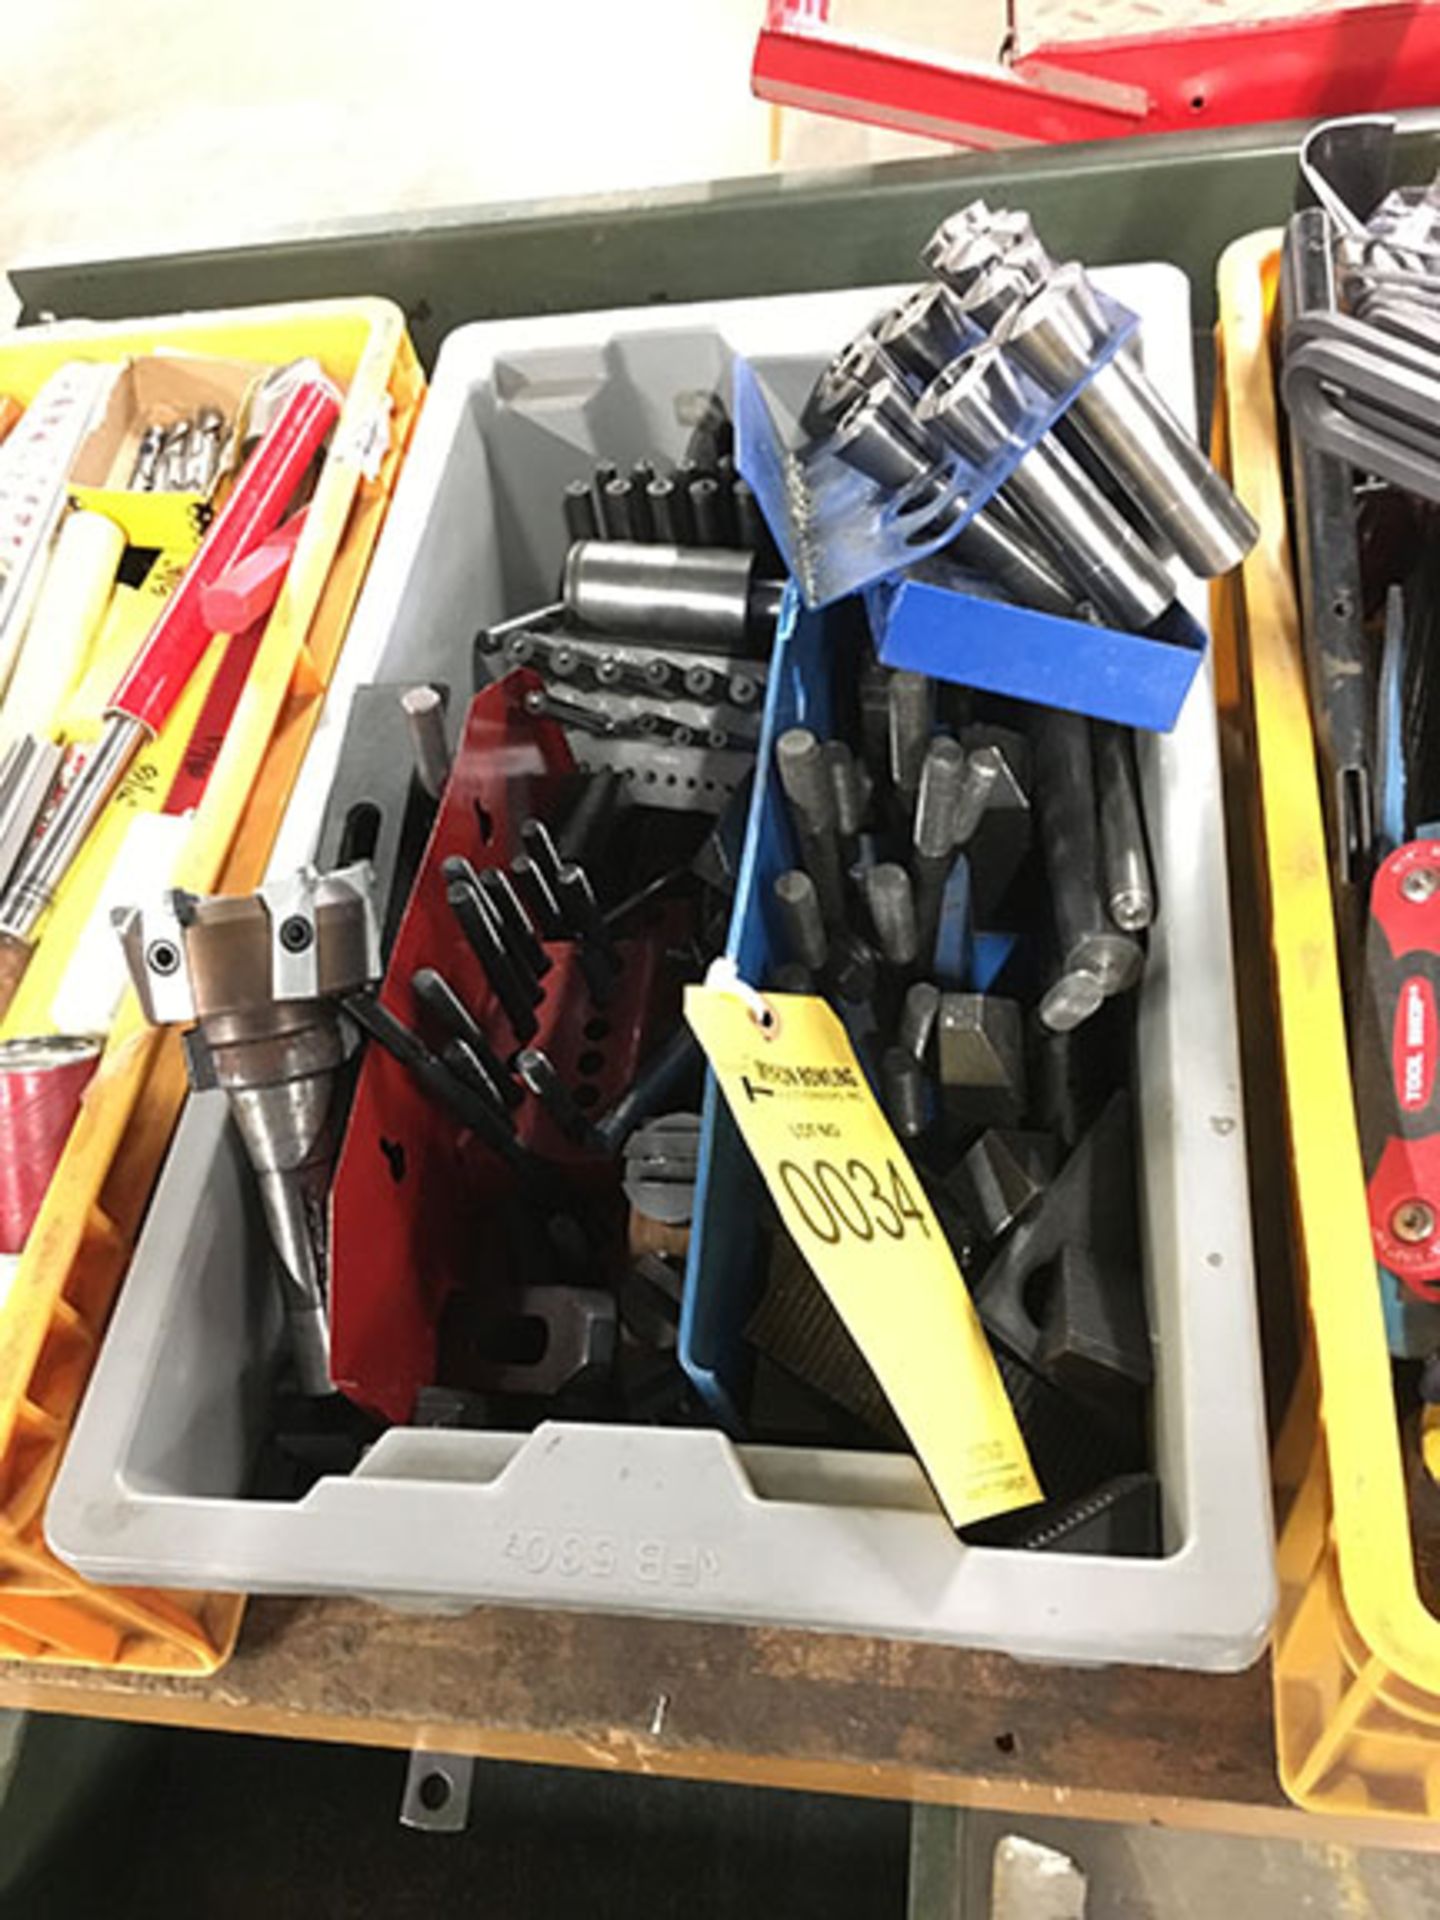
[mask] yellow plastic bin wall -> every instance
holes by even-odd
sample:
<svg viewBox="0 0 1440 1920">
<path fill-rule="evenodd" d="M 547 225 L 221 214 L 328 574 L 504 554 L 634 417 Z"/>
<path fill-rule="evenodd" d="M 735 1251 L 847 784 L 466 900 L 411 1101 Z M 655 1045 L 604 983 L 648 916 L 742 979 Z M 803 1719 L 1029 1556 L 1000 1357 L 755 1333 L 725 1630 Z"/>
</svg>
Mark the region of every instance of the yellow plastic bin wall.
<svg viewBox="0 0 1440 1920">
<path fill-rule="evenodd" d="M 1417 1585 L 1406 1477 L 1367 1211 L 1364 1174 L 1353 1101 L 1330 880 L 1280 452 L 1272 340 L 1281 235 L 1267 231 L 1232 244 L 1220 262 L 1220 433 L 1237 490 L 1261 524 L 1261 537 L 1237 584 L 1221 583 L 1216 602 L 1217 646 L 1234 660 L 1228 683 L 1248 734 L 1261 864 L 1260 917 L 1267 942 L 1289 1146 L 1290 1184 L 1273 1198 L 1287 1206 L 1312 1349 L 1276 1455 L 1282 1522 L 1280 1549 L 1281 1598 L 1273 1659 L 1278 1758 L 1282 1783 L 1294 1801 L 1316 1811 L 1432 1821 L 1440 1811 L 1440 1621 L 1426 1608 Z"/>
<path fill-rule="evenodd" d="M 234 1644 L 244 1600 L 234 1596 L 101 1588 L 82 1580 L 49 1552 L 41 1532 L 44 1505 L 182 1101 L 185 1081 L 177 1038 L 148 1030 L 128 993 L 23 1255 L 0 1302 L 0 1657 L 165 1672 L 206 1673 L 222 1663 Z M 0 392 L 28 403 L 51 372 L 71 359 L 117 359 L 166 348 L 276 364 L 311 355 L 345 391 L 344 403 L 294 557 L 191 829 L 175 880 L 195 890 L 247 890 L 258 884 L 334 668 L 425 389 L 400 311 L 386 300 L 355 299 L 166 317 L 142 322 L 36 328 L 0 339 Z"/>
</svg>

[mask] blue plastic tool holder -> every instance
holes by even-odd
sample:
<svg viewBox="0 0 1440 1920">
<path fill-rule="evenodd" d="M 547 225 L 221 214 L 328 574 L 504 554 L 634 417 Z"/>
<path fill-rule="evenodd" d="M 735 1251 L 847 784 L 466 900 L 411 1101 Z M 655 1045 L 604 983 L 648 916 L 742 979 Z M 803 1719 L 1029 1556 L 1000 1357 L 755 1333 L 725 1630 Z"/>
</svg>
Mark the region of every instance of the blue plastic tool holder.
<svg viewBox="0 0 1440 1920">
<path fill-rule="evenodd" d="M 1177 601 L 1146 635 L 1021 608 L 985 590 L 983 583 L 947 568 L 956 585 L 907 573 L 871 586 L 865 597 L 878 654 L 887 665 L 916 671 L 987 692 L 1064 709 L 1152 731 L 1172 730 L 1204 654 L 1206 632 Z"/>
<path fill-rule="evenodd" d="M 746 1431 L 738 1403 L 753 1366 L 744 1328 L 764 1283 L 762 1224 L 768 1203 L 748 1145 L 741 1138 L 712 1073 L 706 1075 L 693 1219 L 680 1320 L 680 1363 L 720 1425 L 739 1437 Z M 831 731 L 831 683 L 826 656 L 826 615 L 804 611 L 794 587 L 785 589 L 755 763 L 755 789 L 741 853 L 726 952 L 745 981 L 764 982 L 779 939 L 770 922 L 776 877 L 800 859 L 776 769 L 776 739 L 790 726 L 808 726 L 824 739 Z"/>
<path fill-rule="evenodd" d="M 740 1407 L 754 1362 L 743 1332 L 765 1284 L 765 1226 L 770 1210 L 759 1174 L 711 1075 L 706 1077 L 693 1223 L 678 1343 L 680 1363 L 719 1424 L 736 1437 L 745 1437 Z M 798 850 L 775 768 L 774 742 L 790 726 L 807 726 L 823 739 L 832 733 L 834 674 L 844 652 L 837 639 L 838 614 L 804 610 L 791 586 L 782 609 L 757 756 L 755 782 L 725 952 L 747 984 L 765 985 L 775 959 L 784 957 L 774 906 L 774 880 L 799 862 Z M 1008 932 L 976 932 L 962 940 L 964 978 L 950 983 L 984 991 L 1011 958 L 1016 939 Z"/>
<path fill-rule="evenodd" d="M 1006 363 L 1023 390 L 1027 403 L 1014 435 L 979 468 L 951 449 L 943 466 L 917 488 L 894 494 L 848 465 L 821 443 L 810 443 L 797 421 L 804 394 L 821 369 L 812 358 L 753 363 L 740 356 L 733 367 L 733 403 L 737 465 L 753 492 L 807 608 L 822 608 L 942 549 L 1006 481 L 1022 458 L 1068 409 L 1075 397 L 1137 331 L 1137 316 L 1097 289 L 1094 294 L 1111 331 L 1084 378 L 1059 398 L 1047 392 L 1011 360 Z"/>
<path fill-rule="evenodd" d="M 743 1330 L 765 1284 L 763 1224 L 769 1211 L 760 1177 L 711 1074 L 707 1074 L 691 1239 L 678 1342 L 680 1363 L 718 1422 L 737 1438 L 745 1433 L 739 1405 L 753 1363 Z M 788 727 L 808 726 L 823 739 L 832 732 L 832 681 L 826 644 L 827 616 L 802 609 L 793 586 L 787 592 L 778 626 L 756 764 L 755 783 L 725 951 L 746 983 L 763 984 L 778 946 L 778 929 L 772 925 L 774 878 L 798 862 L 798 852 L 775 768 L 774 742 Z"/>
</svg>

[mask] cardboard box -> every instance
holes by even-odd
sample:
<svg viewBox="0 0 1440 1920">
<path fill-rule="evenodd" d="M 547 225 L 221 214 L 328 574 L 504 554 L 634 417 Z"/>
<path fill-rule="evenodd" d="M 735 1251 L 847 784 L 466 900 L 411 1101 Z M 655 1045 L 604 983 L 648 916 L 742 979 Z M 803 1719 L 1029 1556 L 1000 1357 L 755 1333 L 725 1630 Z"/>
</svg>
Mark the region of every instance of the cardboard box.
<svg viewBox="0 0 1440 1920">
<path fill-rule="evenodd" d="M 211 502 L 220 482 L 235 463 L 254 389 L 271 368 L 245 361 L 160 352 L 128 361 L 116 381 L 105 410 L 82 444 L 71 472 L 70 495 L 78 506 L 107 515 L 122 527 L 129 544 L 186 552 L 196 547 L 211 519 Z M 144 431 L 153 424 L 168 429 L 210 407 L 220 412 L 225 424 L 220 459 L 211 482 L 204 490 L 142 491 L 130 487 Z"/>
</svg>

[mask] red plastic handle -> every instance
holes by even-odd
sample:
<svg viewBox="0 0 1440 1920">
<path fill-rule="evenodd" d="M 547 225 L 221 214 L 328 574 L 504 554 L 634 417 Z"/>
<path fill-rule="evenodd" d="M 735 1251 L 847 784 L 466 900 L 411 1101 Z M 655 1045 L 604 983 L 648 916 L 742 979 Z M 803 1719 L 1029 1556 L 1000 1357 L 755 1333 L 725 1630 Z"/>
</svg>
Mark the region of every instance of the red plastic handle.
<svg viewBox="0 0 1440 1920">
<path fill-rule="evenodd" d="M 1395 849 L 1378 868 L 1372 883 L 1365 1000 L 1355 1065 L 1360 1121 L 1368 1171 L 1367 1196 L 1376 1259 L 1421 1299 L 1440 1300 L 1440 840 L 1418 840 Z"/>
<path fill-rule="evenodd" d="M 203 616 L 203 590 L 274 532 L 311 460 L 339 416 L 340 398 L 328 381 L 313 379 L 302 382 L 289 396 L 252 455 L 179 584 L 154 625 L 142 649 L 117 686 L 107 711 L 136 719 L 153 734 L 160 730 L 208 646 L 212 634 Z"/>
<path fill-rule="evenodd" d="M 264 618 L 278 597 L 292 554 L 304 527 L 308 509 L 302 509 L 278 528 L 270 538 L 251 550 L 213 582 L 204 585 L 201 595 L 202 616 L 212 633 L 239 634 Z"/>
</svg>

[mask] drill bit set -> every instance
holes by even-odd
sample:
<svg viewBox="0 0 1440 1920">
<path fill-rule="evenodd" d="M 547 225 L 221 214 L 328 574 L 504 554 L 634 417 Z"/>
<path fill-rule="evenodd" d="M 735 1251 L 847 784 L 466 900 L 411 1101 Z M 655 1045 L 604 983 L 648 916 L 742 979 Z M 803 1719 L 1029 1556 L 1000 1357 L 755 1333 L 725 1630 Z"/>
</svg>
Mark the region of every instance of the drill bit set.
<svg viewBox="0 0 1440 1920">
<path fill-rule="evenodd" d="M 153 418 L 143 427 L 128 485 L 134 491 L 208 494 L 220 472 L 226 444 L 227 426 L 223 414 L 214 406 L 202 406 L 192 418 L 185 415 L 168 422 Z"/>
<path fill-rule="evenodd" d="M 532 709 L 564 724 L 584 765 L 613 767 L 648 786 L 656 804 L 718 811 L 756 746 L 781 587 L 774 551 L 750 488 L 734 471 L 729 418 L 712 399 L 682 458 L 666 473 L 655 460 L 640 461 L 626 474 L 609 461 L 567 487 L 562 505 L 569 546 L 559 601 L 481 631 L 476 640 L 476 679 L 523 665 L 545 682 L 532 696 Z"/>
<path fill-rule="evenodd" d="M 1158 1505 L 1148 1437 L 1149 1340 L 1139 1258 L 1130 1088 L 1135 990 L 1144 974 L 1146 930 L 1158 910 L 1130 735 L 1076 715 L 997 702 L 881 666 L 861 637 L 830 632 L 822 656 L 814 643 L 783 642 L 772 760 L 757 798 L 755 907 L 738 940 L 769 955 L 754 984 L 827 997 L 847 1028 L 860 1063 L 911 1160 L 971 1287 L 1048 1502 L 973 1530 L 989 1544 L 1135 1553 L 1158 1552 Z M 743 1323 L 761 1364 L 726 1411 L 753 1438 L 794 1438 L 818 1421 L 841 1444 L 896 1444 L 897 1423 L 857 1347 L 778 1225 L 748 1263 L 767 1276 Z M 744 1203 L 719 1175 L 701 1231 Z M 808 726 L 787 725 L 801 686 Z M 790 1395 L 777 1395 L 774 1369 L 789 1377 Z"/>
</svg>

